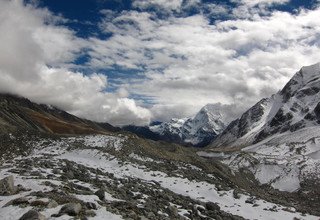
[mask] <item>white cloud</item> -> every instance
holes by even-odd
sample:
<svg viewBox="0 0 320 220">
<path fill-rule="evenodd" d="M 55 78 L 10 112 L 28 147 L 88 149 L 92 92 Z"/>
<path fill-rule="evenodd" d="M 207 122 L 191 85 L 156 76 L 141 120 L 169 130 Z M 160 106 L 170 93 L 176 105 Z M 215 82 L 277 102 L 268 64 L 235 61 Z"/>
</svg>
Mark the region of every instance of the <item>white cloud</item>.
<svg viewBox="0 0 320 220">
<path fill-rule="evenodd" d="M 107 78 L 103 75 L 98 74 L 84 75 L 79 72 L 70 71 L 66 67 L 80 54 L 82 49 L 87 47 L 88 42 L 75 36 L 74 32 L 64 27 L 55 25 L 52 21 L 57 21 L 58 18 L 54 16 L 48 11 L 44 9 L 36 9 L 30 5 L 24 5 L 22 0 L 13 0 L 11 1 L 0 1 L 0 43 L 0 91 L 22 95 L 34 101 L 54 105 L 82 117 L 103 122 L 110 122 L 114 124 L 132 123 L 139 124 L 143 124 L 148 123 L 151 115 L 147 109 L 137 106 L 134 100 L 127 98 L 129 94 L 123 89 L 116 93 L 110 93 L 104 92 L 107 88 Z"/>
<path fill-rule="evenodd" d="M 253 7 L 251 6 L 261 5 L 265 5 L 280 4 L 284 4 L 290 2 L 290 0 L 241 0 L 236 2 L 239 2 L 237 3 L 242 2 L 240 3 Z"/>
<path fill-rule="evenodd" d="M 180 11 L 183 1 L 184 0 L 134 0 L 132 3 L 133 7 L 139 8 L 142 9 L 146 9 L 151 7 L 155 7 L 167 10 L 168 11 Z"/>
<path fill-rule="evenodd" d="M 198 8 L 201 13 L 191 16 L 170 14 L 164 19 L 160 19 L 152 12 L 124 11 L 119 14 L 105 10 L 101 11 L 105 17 L 98 26 L 105 32 L 113 35 L 107 39 L 101 39 L 93 36 L 88 39 L 77 38 L 74 32 L 65 27 L 56 25 L 61 18 L 53 16 L 48 10 L 23 5 L 21 0 L 0 1 L 0 32 L 0 46 L 0 90 L 20 94 L 39 102 L 53 104 L 79 116 L 99 121 L 108 121 L 114 124 L 141 124 L 148 123 L 150 118 L 163 120 L 168 118 L 190 116 L 207 103 L 217 103 L 230 117 L 234 117 L 263 97 L 267 97 L 281 88 L 300 66 L 319 62 L 320 30 L 318 19 L 320 9 L 308 10 L 301 10 L 295 15 L 283 12 L 266 10 L 267 5 L 285 3 L 285 1 L 243 1 L 233 12 L 235 17 L 231 20 L 210 22 L 198 0 L 180 1 L 163 1 L 161 6 L 165 10 L 181 12 L 191 5 Z M 85 52 L 90 58 L 86 66 L 96 71 L 117 66 L 126 70 L 136 69 L 140 76 L 117 79 L 124 82 L 114 93 L 108 92 L 108 79 L 100 74 L 85 75 L 80 72 L 72 71 L 68 68 L 77 57 Z M 150 103 L 147 110 L 142 103 L 129 98 L 132 94 L 146 96 L 152 99 L 155 104 Z M 211 8 L 208 13 L 227 13 L 230 9 L 225 6 L 210 4 Z M 160 1 L 143 1 L 135 7 L 146 8 L 148 2 L 154 4 Z"/>
<path fill-rule="evenodd" d="M 225 21 L 219 21 L 212 25 L 204 15 L 197 15 L 186 17 L 177 17 L 171 16 L 164 20 L 160 20 L 151 13 L 125 12 L 111 21 L 104 21 L 101 26 L 105 31 L 113 34 L 112 38 L 105 40 L 91 39 L 94 45 L 92 55 L 93 59 L 91 65 L 98 67 L 103 67 L 115 64 L 128 68 L 143 69 L 146 79 L 130 82 L 129 91 L 143 95 L 154 97 L 157 104 L 150 108 L 156 118 L 164 118 L 177 115 L 186 116 L 194 113 L 207 103 L 220 103 L 237 107 L 238 114 L 261 98 L 268 96 L 280 89 L 293 74 L 303 65 L 309 65 L 318 61 L 319 39 L 320 30 L 317 19 L 320 10 L 316 9 L 312 11 L 304 10 L 295 15 L 277 11 L 261 16 L 257 14 L 248 19 L 236 19 Z"/>
</svg>

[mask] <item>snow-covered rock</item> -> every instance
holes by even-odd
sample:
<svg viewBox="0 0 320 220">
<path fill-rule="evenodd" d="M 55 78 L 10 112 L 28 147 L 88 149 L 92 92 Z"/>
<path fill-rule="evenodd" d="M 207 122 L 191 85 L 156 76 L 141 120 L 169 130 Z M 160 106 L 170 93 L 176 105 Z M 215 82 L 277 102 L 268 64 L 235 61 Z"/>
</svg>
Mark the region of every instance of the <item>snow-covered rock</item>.
<svg viewBox="0 0 320 220">
<path fill-rule="evenodd" d="M 207 104 L 193 117 L 186 118 L 180 119 L 173 119 L 169 122 L 165 122 L 155 125 L 149 126 L 149 129 L 153 132 L 158 134 L 163 137 L 167 137 L 167 139 L 173 141 L 178 140 L 178 142 L 183 143 L 190 144 L 194 146 L 204 146 L 209 143 L 215 137 L 225 128 L 224 117 L 218 109 L 216 109 L 216 105 L 211 104 Z"/>
<path fill-rule="evenodd" d="M 257 143 L 275 134 L 283 133 L 288 131 L 293 132 L 306 127 L 315 126 L 319 124 L 320 120 L 320 63 L 303 68 L 295 74 L 282 90 L 269 98 L 263 99 L 256 104 L 242 115 L 241 117 L 230 123 L 228 127 L 215 139 L 211 145 L 211 147 L 225 147 L 229 148 L 234 147 L 242 147 Z"/>
<path fill-rule="evenodd" d="M 267 184 L 279 190 L 292 192 L 300 189 L 303 184 L 305 186 L 312 182 L 320 181 L 320 141 L 320 63 L 310 66 L 304 67 L 294 75 L 281 91 L 269 98 L 263 99 L 247 111 L 239 118 L 234 121 L 215 139 L 211 145 L 213 149 L 225 151 L 235 150 L 226 160 L 226 155 L 222 159 L 228 166 L 237 171 L 243 168 L 250 170 L 257 180 L 262 184 Z M 198 155 L 207 157 L 214 156 L 209 153 L 198 152 Z"/>
</svg>

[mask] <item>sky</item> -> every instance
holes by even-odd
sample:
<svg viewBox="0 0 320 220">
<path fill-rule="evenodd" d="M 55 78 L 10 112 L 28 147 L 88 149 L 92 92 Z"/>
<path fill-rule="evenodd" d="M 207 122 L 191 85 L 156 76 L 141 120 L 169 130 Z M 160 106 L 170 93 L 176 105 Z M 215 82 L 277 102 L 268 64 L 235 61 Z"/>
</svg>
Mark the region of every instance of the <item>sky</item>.
<svg viewBox="0 0 320 220">
<path fill-rule="evenodd" d="M 12 93 L 26 97 L 38 103 L 50 104 L 81 117 L 101 122 L 108 122 L 114 125 L 124 125 L 128 124 L 145 125 L 155 120 L 164 121 L 174 117 L 182 118 L 193 115 L 208 103 L 214 104 L 231 121 L 262 98 L 270 96 L 280 90 L 285 84 L 302 66 L 311 65 L 320 61 L 320 0 L 229 0 L 225 1 L 205 0 L 19 0 L 0 0 L 0 92 Z"/>
</svg>

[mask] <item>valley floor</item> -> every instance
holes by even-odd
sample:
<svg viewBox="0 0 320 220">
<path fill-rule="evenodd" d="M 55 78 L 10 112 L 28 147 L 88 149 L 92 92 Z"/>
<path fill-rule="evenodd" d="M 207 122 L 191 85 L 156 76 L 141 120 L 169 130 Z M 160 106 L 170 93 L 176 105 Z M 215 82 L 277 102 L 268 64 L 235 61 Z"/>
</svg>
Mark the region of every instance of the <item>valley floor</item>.
<svg viewBox="0 0 320 220">
<path fill-rule="evenodd" d="M 0 196 L 0 219 L 7 220 L 19 219 L 23 214 L 32 209 L 36 210 L 48 219 L 75 219 L 60 210 L 66 204 L 81 204 L 81 209 L 76 214 L 76 218 L 89 219 L 271 219 L 319 219 L 319 216 L 298 212 L 294 208 L 272 203 L 254 196 L 244 191 L 238 191 L 229 186 L 223 186 L 223 177 L 194 164 L 177 160 L 167 160 L 161 151 L 158 157 L 145 153 L 146 147 L 143 142 L 133 142 L 129 136 L 121 134 L 113 134 L 111 135 L 97 135 L 66 137 L 42 137 L 34 136 L 32 140 L 25 142 L 26 148 L 15 154 L 2 154 L 0 170 L 0 179 L 10 176 L 14 176 L 14 185 L 21 185 L 18 194 L 6 196 Z M 10 136 L 11 142 L 20 143 L 15 136 Z"/>
</svg>

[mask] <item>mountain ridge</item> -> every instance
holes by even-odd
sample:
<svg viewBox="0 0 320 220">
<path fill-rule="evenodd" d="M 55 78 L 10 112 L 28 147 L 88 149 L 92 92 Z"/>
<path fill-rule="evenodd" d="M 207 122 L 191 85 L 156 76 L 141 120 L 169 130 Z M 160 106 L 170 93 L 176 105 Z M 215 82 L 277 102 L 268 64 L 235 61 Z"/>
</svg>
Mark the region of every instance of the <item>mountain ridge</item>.
<svg viewBox="0 0 320 220">
<path fill-rule="evenodd" d="M 107 123 L 99 123 L 84 119 L 79 118 L 55 107 L 43 104 L 37 104 L 32 102 L 28 99 L 15 95 L 2 93 L 0 96 L 0 131 L 14 131 L 27 129 L 39 132 L 44 132 L 62 134 L 79 134 L 102 133 L 114 132 L 120 130 Z"/>
<path fill-rule="evenodd" d="M 224 121 L 225 119 L 224 117 L 214 104 L 207 104 L 206 106 L 202 107 L 196 115 L 192 117 L 183 118 L 179 119 L 174 118 L 167 122 L 155 123 L 148 126 L 141 127 L 137 126 L 124 126 L 123 129 L 134 133 L 141 137 L 148 138 L 154 140 L 162 140 L 176 143 L 188 146 L 203 147 L 211 142 L 211 140 L 217 136 L 225 127 Z"/>
<path fill-rule="evenodd" d="M 269 98 L 262 99 L 249 109 L 237 119 L 231 122 L 227 127 L 209 146 L 214 148 L 217 147 L 242 147 L 257 143 L 274 134 L 288 131 L 292 132 L 311 125 L 318 125 L 320 120 L 320 102 L 318 101 L 320 97 L 319 93 L 320 89 L 320 63 L 318 63 L 310 66 L 302 67 L 279 92 L 273 95 Z"/>
</svg>

